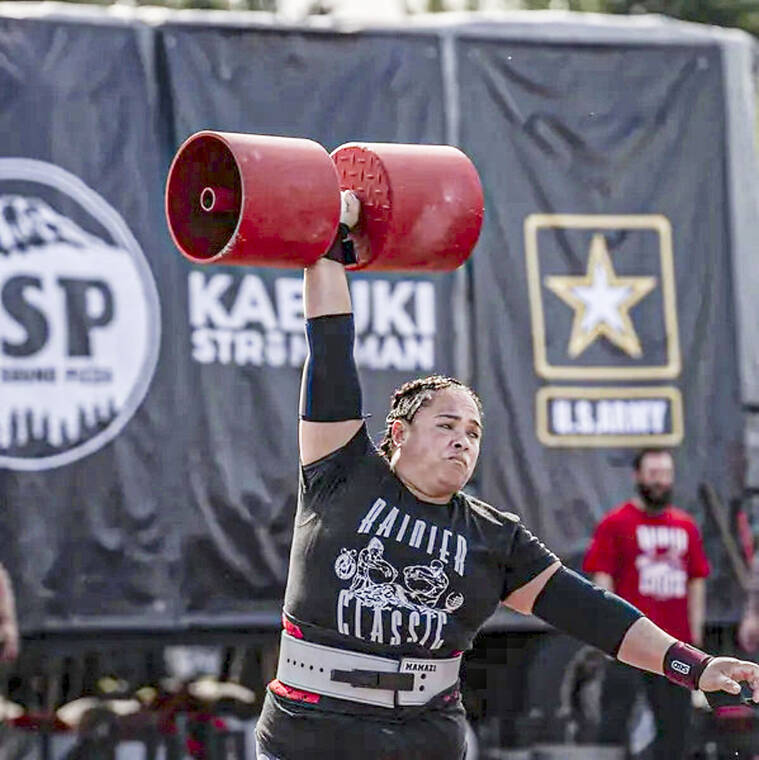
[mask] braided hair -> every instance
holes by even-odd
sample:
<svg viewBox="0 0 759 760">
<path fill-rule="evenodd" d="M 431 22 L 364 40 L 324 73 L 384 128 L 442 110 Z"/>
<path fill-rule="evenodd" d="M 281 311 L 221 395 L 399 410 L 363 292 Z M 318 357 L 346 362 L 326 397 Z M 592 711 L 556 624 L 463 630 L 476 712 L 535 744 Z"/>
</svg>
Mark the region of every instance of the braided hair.
<svg viewBox="0 0 759 760">
<path fill-rule="evenodd" d="M 386 417 L 386 427 L 383 438 L 379 446 L 380 453 L 389 463 L 394 450 L 391 433 L 393 421 L 401 419 L 411 422 L 420 408 L 427 405 L 432 399 L 435 392 L 448 388 L 460 389 L 468 393 L 475 403 L 481 416 L 483 411 L 481 401 L 475 392 L 462 382 L 454 378 L 438 375 L 434 375 L 407 382 L 394 391 L 391 401 L 390 409 Z"/>
</svg>

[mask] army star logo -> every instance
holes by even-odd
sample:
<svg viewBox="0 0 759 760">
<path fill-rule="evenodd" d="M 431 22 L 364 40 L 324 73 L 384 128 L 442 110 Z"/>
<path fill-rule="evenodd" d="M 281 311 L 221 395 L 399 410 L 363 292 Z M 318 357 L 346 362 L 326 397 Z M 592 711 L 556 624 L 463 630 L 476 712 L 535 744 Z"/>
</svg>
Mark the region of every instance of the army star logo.
<svg viewBox="0 0 759 760">
<path fill-rule="evenodd" d="M 596 233 L 592 240 L 586 274 L 582 276 L 549 276 L 544 279 L 545 286 L 575 310 L 574 320 L 567 354 L 572 358 L 576 358 L 598 338 L 603 336 L 630 356 L 636 358 L 642 355 L 641 345 L 629 314 L 630 309 L 653 290 L 657 284 L 657 278 L 648 276 L 619 276 L 615 273 L 603 233 Z"/>
<path fill-rule="evenodd" d="M 633 385 L 634 381 L 648 382 L 678 378 L 682 368 L 679 340 L 672 231 L 670 221 L 662 214 L 533 214 L 524 219 L 525 258 L 536 376 L 551 381 L 580 381 L 572 385 L 563 384 L 539 386 L 535 398 L 535 432 L 541 444 L 548 447 L 594 448 L 609 447 L 677 446 L 684 437 L 683 398 L 678 387 L 663 385 Z M 635 265 L 635 272 L 615 272 L 625 261 Z M 625 385 L 597 385 L 598 381 L 622 381 Z M 612 254 L 607 246 L 612 238 L 617 242 Z M 583 263 L 576 272 L 578 256 Z"/>
<path fill-rule="evenodd" d="M 611 214 L 536 214 L 527 215 L 524 222 L 525 258 L 533 342 L 534 367 L 537 376 L 550 380 L 591 380 L 648 381 L 677 378 L 682 368 L 679 339 L 672 231 L 668 218 L 659 214 L 637 215 Z M 566 244 L 584 261 L 584 271 L 566 273 Z M 614 269 L 622 260 L 640 263 L 640 275 L 617 274 Z M 614 258 L 607 249 L 608 231 L 619 237 L 621 247 L 614 250 Z"/>
</svg>

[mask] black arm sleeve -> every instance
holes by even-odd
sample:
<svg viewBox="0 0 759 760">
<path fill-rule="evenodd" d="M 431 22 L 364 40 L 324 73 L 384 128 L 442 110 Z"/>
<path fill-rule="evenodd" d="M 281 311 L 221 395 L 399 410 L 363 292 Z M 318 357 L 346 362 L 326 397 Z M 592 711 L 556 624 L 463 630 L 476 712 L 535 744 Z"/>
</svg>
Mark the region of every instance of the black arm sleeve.
<svg viewBox="0 0 759 760">
<path fill-rule="evenodd" d="M 336 422 L 362 418 L 362 396 L 358 373 L 353 353 L 355 336 L 353 314 L 324 315 L 306 321 L 306 331 L 309 350 L 302 378 L 300 415 L 302 420 L 318 422 Z"/>
<path fill-rule="evenodd" d="M 573 571 L 562 567 L 549 579 L 535 601 L 533 608 L 533 613 L 560 630 L 615 657 L 625 635 L 631 626 L 643 616 L 639 610 L 618 596 L 591 583 Z"/>
</svg>

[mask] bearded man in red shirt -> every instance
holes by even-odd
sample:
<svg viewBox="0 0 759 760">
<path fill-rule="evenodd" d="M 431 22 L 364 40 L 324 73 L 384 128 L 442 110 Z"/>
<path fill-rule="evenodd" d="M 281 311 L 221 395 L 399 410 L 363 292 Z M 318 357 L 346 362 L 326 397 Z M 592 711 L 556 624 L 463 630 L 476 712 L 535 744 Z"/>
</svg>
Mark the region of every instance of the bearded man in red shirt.
<svg viewBox="0 0 759 760">
<path fill-rule="evenodd" d="M 583 570 L 591 575 L 597 585 L 614 592 L 634 605 L 664 630 L 683 641 L 700 646 L 702 642 L 705 607 L 705 579 L 710 571 L 698 527 L 690 516 L 670 503 L 674 477 L 674 462 L 670 452 L 662 449 L 644 449 L 635 457 L 634 466 L 637 495 L 611 510 L 597 526 L 583 564 Z M 678 760 L 685 757 L 691 706 L 690 695 L 667 681 L 618 663 L 610 663 L 606 673 L 601 703 L 604 710 L 599 743 L 627 745 L 627 724 L 639 684 L 643 683 L 654 715 L 657 731 L 653 749 L 654 760 Z"/>
</svg>

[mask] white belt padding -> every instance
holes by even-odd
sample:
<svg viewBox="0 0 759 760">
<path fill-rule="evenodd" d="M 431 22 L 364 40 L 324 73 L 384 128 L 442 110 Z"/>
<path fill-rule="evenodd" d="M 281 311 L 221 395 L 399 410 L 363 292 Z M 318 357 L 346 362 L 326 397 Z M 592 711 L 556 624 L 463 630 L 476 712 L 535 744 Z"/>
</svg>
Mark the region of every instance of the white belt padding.
<svg viewBox="0 0 759 760">
<path fill-rule="evenodd" d="M 281 637 L 277 679 L 287 686 L 312 692 L 326 696 L 390 708 L 398 706 L 422 706 L 438 694 L 456 685 L 459 675 L 461 656 L 446 659 L 412 658 L 393 659 L 312 643 L 294 637 L 283 631 Z M 361 681 L 364 672 L 411 674 L 409 690 L 396 690 L 381 688 L 368 688 L 334 680 L 332 676 L 334 671 L 346 672 L 357 671 L 357 680 Z"/>
</svg>

